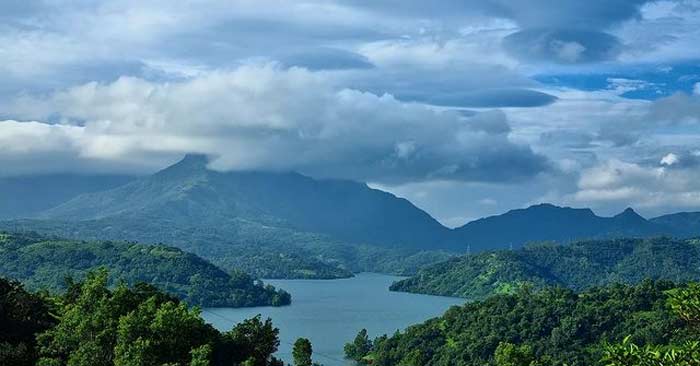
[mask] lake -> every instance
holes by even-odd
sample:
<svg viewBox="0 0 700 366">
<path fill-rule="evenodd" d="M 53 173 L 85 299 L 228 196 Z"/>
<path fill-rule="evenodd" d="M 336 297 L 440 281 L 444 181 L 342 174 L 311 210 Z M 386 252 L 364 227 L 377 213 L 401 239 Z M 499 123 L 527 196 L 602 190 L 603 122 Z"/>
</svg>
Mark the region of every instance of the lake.
<svg viewBox="0 0 700 366">
<path fill-rule="evenodd" d="M 280 329 L 281 346 L 276 356 L 288 363 L 292 362 L 291 351 L 293 342 L 299 337 L 309 338 L 313 344 L 314 361 L 327 366 L 346 366 L 354 363 L 343 359 L 343 344 L 353 340 L 359 329 L 366 328 L 371 338 L 384 334 L 391 334 L 408 326 L 442 314 L 451 306 L 464 303 L 464 299 L 393 292 L 388 291 L 390 284 L 402 277 L 370 273 L 361 273 L 350 279 L 332 280 L 269 280 L 265 282 L 284 289 L 292 294 L 292 305 L 283 307 L 232 308 L 208 308 L 203 311 L 203 318 L 221 330 L 230 330 L 233 324 L 261 313 L 264 318 L 271 317 L 274 325 Z"/>
</svg>

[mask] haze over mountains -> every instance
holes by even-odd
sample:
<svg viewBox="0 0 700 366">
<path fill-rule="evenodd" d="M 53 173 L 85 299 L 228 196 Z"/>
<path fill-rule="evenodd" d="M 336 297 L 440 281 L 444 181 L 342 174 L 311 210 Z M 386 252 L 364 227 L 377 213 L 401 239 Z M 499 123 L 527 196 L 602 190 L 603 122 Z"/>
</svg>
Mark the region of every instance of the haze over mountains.
<svg viewBox="0 0 700 366">
<path fill-rule="evenodd" d="M 130 181 L 125 177 L 90 178 L 80 185 L 70 185 L 72 191 L 39 190 L 39 192 L 59 192 L 53 195 L 13 190 L 12 197 L 18 201 L 26 199 L 44 201 L 30 205 L 32 209 L 54 206 L 37 214 L 29 210 L 9 210 L 4 202 L 6 217 L 11 211 L 14 217 L 31 216 L 36 219 L 66 222 L 88 222 L 102 227 L 93 231 L 91 237 L 127 235 L 118 239 L 149 241 L 179 241 L 174 237 L 154 234 L 154 222 L 158 222 L 160 233 L 176 230 L 182 241 L 188 241 L 186 230 L 205 231 L 251 245 L 283 244 L 289 241 L 322 241 L 332 243 L 361 244 L 415 250 L 431 250 L 438 249 L 454 251 L 481 250 L 522 246 L 526 242 L 543 241 L 569 242 L 580 239 L 620 237 L 645 237 L 663 235 L 685 237 L 700 235 L 700 213 L 680 213 L 646 220 L 630 208 L 613 217 L 599 217 L 589 209 L 579 209 L 542 204 L 472 221 L 457 229 L 448 229 L 410 202 L 386 192 L 369 188 L 366 184 L 340 180 L 318 180 L 295 173 L 251 172 L 218 172 L 207 169 L 207 158 L 202 155 L 187 155 L 183 160 L 152 175 Z M 55 178 L 41 177 L 36 179 L 46 185 Z M 61 185 L 68 177 L 56 182 Z"/>
</svg>

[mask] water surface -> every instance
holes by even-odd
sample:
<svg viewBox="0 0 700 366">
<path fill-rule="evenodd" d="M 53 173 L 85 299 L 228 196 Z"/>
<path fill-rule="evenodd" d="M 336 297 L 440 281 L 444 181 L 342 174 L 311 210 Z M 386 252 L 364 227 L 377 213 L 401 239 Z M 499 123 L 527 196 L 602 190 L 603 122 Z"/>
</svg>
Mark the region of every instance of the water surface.
<svg viewBox="0 0 700 366">
<path fill-rule="evenodd" d="M 371 338 L 384 334 L 391 334 L 412 324 L 418 323 L 441 314 L 451 306 L 462 304 L 464 299 L 393 292 L 388 290 L 391 283 L 402 277 L 370 273 L 362 273 L 353 278 L 338 280 L 270 280 L 265 282 L 289 291 L 292 295 L 292 305 L 283 307 L 229 308 L 208 308 L 203 312 L 202 316 L 220 330 L 230 330 L 233 324 L 258 314 L 272 318 L 274 325 L 280 329 L 281 346 L 276 356 L 291 364 L 291 350 L 293 342 L 299 337 L 305 337 L 311 340 L 314 352 L 314 360 L 327 366 L 344 366 L 354 364 L 343 359 L 343 344 L 352 340 L 360 329 L 366 328 Z"/>
</svg>

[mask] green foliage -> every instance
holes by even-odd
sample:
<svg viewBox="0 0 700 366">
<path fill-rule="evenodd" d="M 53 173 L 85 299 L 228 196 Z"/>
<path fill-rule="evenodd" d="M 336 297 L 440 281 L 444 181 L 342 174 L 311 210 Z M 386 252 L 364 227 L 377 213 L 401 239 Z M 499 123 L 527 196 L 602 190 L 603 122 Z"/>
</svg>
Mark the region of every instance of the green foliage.
<svg viewBox="0 0 700 366">
<path fill-rule="evenodd" d="M 64 300 L 60 321 L 56 327 L 42 334 L 38 338 L 41 358 L 38 365 L 99 366 L 158 365 L 169 363 L 184 365 L 189 363 L 191 350 L 213 342 L 217 333 L 212 327 L 204 323 L 196 311 L 187 309 L 185 305 L 151 287 L 144 286 L 131 289 L 122 284 L 112 291 L 107 288 L 108 279 L 107 271 L 90 272 L 84 283 L 75 284 Z"/>
<path fill-rule="evenodd" d="M 616 283 L 635 284 L 646 278 L 670 280 L 680 282 L 700 279 L 700 247 L 689 240 L 678 240 L 667 238 L 648 239 L 620 239 L 578 242 L 568 245 L 545 244 L 533 245 L 514 251 L 495 251 L 457 258 L 431 266 L 420 271 L 413 277 L 393 284 L 391 290 L 480 299 L 502 293 L 512 293 L 524 286 L 539 288 L 547 286 L 560 286 L 579 291 L 592 287 Z"/>
<path fill-rule="evenodd" d="M 347 343 L 344 347 L 344 351 L 347 358 L 360 362 L 372 351 L 372 341 L 369 339 L 368 334 L 366 329 L 362 329 L 357 335 L 352 343 Z"/>
<path fill-rule="evenodd" d="M 607 366 L 683 366 L 700 365 L 700 342 L 696 340 L 684 342 L 678 345 L 650 345 L 640 346 L 632 342 L 631 337 L 627 336 L 620 344 L 606 345 L 602 361 Z M 686 286 L 667 291 L 668 298 L 667 303 L 675 314 L 686 323 L 686 327 L 690 329 L 691 338 L 697 339 L 700 334 L 700 283 L 691 283 Z"/>
<path fill-rule="evenodd" d="M 688 287 L 675 289 L 668 292 L 669 298 L 668 302 L 670 306 L 678 315 L 683 320 L 695 326 L 700 326 L 700 283 L 692 283 L 687 286 Z"/>
<path fill-rule="evenodd" d="M 604 366 L 693 366 L 700 365 L 700 342 L 696 341 L 687 341 L 678 346 L 662 346 L 648 345 L 641 347 L 631 342 L 629 337 L 626 337 L 621 344 L 606 345 L 602 362 Z"/>
<path fill-rule="evenodd" d="M 518 346 L 507 342 L 501 342 L 497 347 L 494 354 L 495 366 L 530 366 L 535 364 L 535 356 L 531 346 L 525 345 Z"/>
<path fill-rule="evenodd" d="M 226 333 L 219 332 L 200 317 L 198 309 L 190 309 L 176 298 L 166 294 L 149 285 L 141 284 L 131 287 L 121 284 L 113 289 L 109 289 L 107 271 L 88 272 L 84 282 L 72 282 L 64 295 L 54 299 L 55 306 L 48 299 L 34 296 L 23 291 L 19 285 L 0 279 L 0 313 L 3 322 L 0 328 L 0 365 L 77 366 L 235 366 L 245 364 L 253 366 L 282 366 L 281 362 L 272 356 L 279 344 L 278 332 L 269 319 L 263 322 L 259 317 L 242 322 Z M 16 319 L 14 315 L 22 315 L 23 319 Z M 38 339 L 34 347 L 33 339 Z"/>
<path fill-rule="evenodd" d="M 235 364 L 241 363 L 248 366 L 282 365 L 282 362 L 274 358 L 272 354 L 277 351 L 279 344 L 278 334 L 279 330 L 274 328 L 270 319 L 262 321 L 260 315 L 253 318 L 245 320 L 237 325 L 229 332 L 225 333 L 223 337 L 224 343 L 230 345 L 226 359 L 232 359 Z"/>
<path fill-rule="evenodd" d="M 344 243 L 324 235 L 236 220 L 228 221 L 215 227 L 195 226 L 188 222 L 176 224 L 159 216 L 142 219 L 125 216 L 76 222 L 37 220 L 20 220 L 0 223 L 0 229 L 15 231 L 34 230 L 38 232 L 62 237 L 94 240 L 130 238 L 145 243 L 167 243 L 207 259 L 217 266 L 228 271 L 241 270 L 257 278 L 280 279 L 332 279 L 352 277 L 353 272 L 377 272 L 401 275 L 413 275 L 419 269 L 451 258 L 455 255 L 441 251 L 422 251 L 415 249 L 382 247 L 371 245 L 357 245 Z"/>
<path fill-rule="evenodd" d="M 35 335 L 53 327 L 57 320 L 51 315 L 54 306 L 42 296 L 28 293 L 20 283 L 0 278 L 0 365 L 30 366 L 36 363 L 36 346 Z"/>
<path fill-rule="evenodd" d="M 695 340 L 700 335 L 696 328 L 681 320 L 667 303 L 672 293 L 689 288 L 684 286 L 678 287 L 667 281 L 645 281 L 638 285 L 613 285 L 601 288 L 595 287 L 578 294 L 569 289 L 547 288 L 540 290 L 524 287 L 511 294 L 498 295 L 450 309 L 442 316 L 408 328 L 404 332 L 375 339 L 369 351 L 373 365 L 382 366 L 405 365 L 440 366 L 526 365 L 537 366 L 593 366 L 603 357 L 603 344 L 622 342 L 627 335 L 634 342 L 664 346 Z M 351 358 L 362 360 L 357 354 L 348 354 Z M 347 351 L 354 351 L 354 347 L 348 347 Z"/>
<path fill-rule="evenodd" d="M 32 289 L 46 289 L 56 293 L 65 289 L 65 277 L 79 278 L 98 266 L 108 268 L 116 280 L 124 281 L 128 284 L 143 282 L 151 283 L 191 304 L 203 306 L 224 306 L 233 307 L 267 305 L 279 306 L 291 303 L 291 296 L 284 291 L 259 283 L 243 272 L 235 271 L 229 274 L 197 256 L 178 249 L 161 245 L 150 246 L 123 242 L 66 240 L 29 233 L 21 234 L 6 234 L 0 245 L 0 275 L 18 279 Z"/>
<path fill-rule="evenodd" d="M 304 338 L 298 338 L 294 344 L 292 353 L 294 362 L 294 366 L 312 366 L 313 362 L 312 361 L 312 344 L 308 339 Z"/>
</svg>

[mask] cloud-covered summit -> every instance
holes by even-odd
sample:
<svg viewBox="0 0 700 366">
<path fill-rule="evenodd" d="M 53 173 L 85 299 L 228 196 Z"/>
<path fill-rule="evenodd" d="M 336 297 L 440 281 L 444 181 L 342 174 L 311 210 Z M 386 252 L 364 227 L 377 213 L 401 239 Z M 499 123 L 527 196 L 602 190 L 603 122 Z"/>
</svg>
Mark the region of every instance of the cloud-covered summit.
<svg viewBox="0 0 700 366">
<path fill-rule="evenodd" d="M 562 0 L 446 0 L 442 1 L 288 0 L 119 1 L 11 0 L 0 3 L 0 175 L 30 174 L 50 171 L 151 172 L 179 159 L 183 153 L 198 152 L 215 155 L 214 169 L 298 170 L 311 175 L 365 180 L 414 200 L 445 222 L 455 222 L 541 201 L 594 207 L 604 214 L 639 205 L 643 214 L 660 214 L 679 209 L 697 209 L 696 151 L 700 141 L 697 88 L 700 82 L 700 0 Z"/>
</svg>

